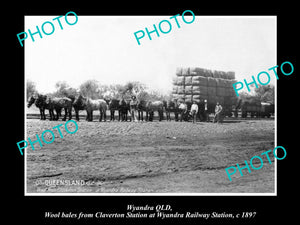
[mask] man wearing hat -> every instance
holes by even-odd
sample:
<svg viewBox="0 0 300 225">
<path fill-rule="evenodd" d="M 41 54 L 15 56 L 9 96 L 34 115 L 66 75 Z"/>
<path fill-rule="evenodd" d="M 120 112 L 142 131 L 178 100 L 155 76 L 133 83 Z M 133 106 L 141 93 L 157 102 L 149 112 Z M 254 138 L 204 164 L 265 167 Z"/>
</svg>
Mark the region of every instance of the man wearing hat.
<svg viewBox="0 0 300 225">
<path fill-rule="evenodd" d="M 136 96 L 133 95 L 131 98 L 130 104 L 130 108 L 131 120 L 133 122 L 138 122 L 137 117 L 137 101 Z"/>
<path fill-rule="evenodd" d="M 197 101 L 193 101 L 193 103 L 191 107 L 191 111 L 190 109 L 193 121 L 194 124 L 196 122 L 196 118 L 198 113 L 198 106 L 196 102 Z"/>
</svg>

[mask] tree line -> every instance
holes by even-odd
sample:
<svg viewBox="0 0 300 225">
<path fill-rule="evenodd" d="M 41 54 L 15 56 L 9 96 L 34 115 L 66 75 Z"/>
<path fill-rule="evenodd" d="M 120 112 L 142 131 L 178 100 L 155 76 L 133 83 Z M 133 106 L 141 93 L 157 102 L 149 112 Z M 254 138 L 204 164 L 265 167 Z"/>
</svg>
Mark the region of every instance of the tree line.
<svg viewBox="0 0 300 225">
<path fill-rule="evenodd" d="M 124 85 L 118 84 L 113 84 L 107 85 L 101 84 L 96 80 L 87 80 L 80 85 L 78 89 L 72 87 L 65 81 L 58 81 L 55 85 L 55 91 L 51 93 L 47 93 L 48 96 L 55 97 L 65 97 L 65 96 L 82 94 L 84 96 L 89 97 L 93 99 L 112 99 L 114 98 L 119 99 L 123 98 L 127 99 L 134 95 L 139 99 L 148 100 L 163 100 L 172 99 L 172 95 L 171 91 L 167 94 L 163 94 L 155 90 L 150 89 L 144 84 L 138 81 L 128 82 Z M 275 89 L 274 85 L 268 85 L 264 86 L 260 85 L 259 88 L 253 89 L 255 90 L 254 94 L 250 94 L 247 92 L 240 92 L 240 99 L 248 99 L 253 97 L 263 102 L 269 102 L 273 104 L 275 103 Z M 28 98 L 38 91 L 36 89 L 36 84 L 30 80 L 26 80 L 26 88 L 27 98 Z"/>
<path fill-rule="evenodd" d="M 51 93 L 46 93 L 46 95 L 53 97 L 63 97 L 71 95 L 76 95 L 80 94 L 86 97 L 94 99 L 119 99 L 123 98 L 127 99 L 134 95 L 139 99 L 148 100 L 161 100 L 171 98 L 171 92 L 168 94 L 163 94 L 158 91 L 150 89 L 144 84 L 140 82 L 136 81 L 132 82 L 128 82 L 124 85 L 118 84 L 113 84 L 107 85 L 101 84 L 96 80 L 87 80 L 80 85 L 78 89 L 72 87 L 65 81 L 58 81 L 55 85 L 55 91 Z M 36 85 L 33 81 L 27 79 L 26 84 L 26 88 L 27 98 L 28 98 L 37 92 Z"/>
</svg>

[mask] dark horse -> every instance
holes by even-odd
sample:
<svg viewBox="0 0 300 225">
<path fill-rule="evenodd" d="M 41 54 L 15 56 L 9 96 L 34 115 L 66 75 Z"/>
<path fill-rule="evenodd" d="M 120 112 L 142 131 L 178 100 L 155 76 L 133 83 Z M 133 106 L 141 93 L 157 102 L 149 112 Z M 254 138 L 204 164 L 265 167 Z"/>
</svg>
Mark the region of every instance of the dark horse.
<svg viewBox="0 0 300 225">
<path fill-rule="evenodd" d="M 176 99 L 175 100 L 171 101 L 173 100 L 164 101 L 164 106 L 166 113 L 166 117 L 167 121 L 171 121 L 171 112 L 173 112 L 175 116 L 175 121 L 178 121 L 179 105 Z"/>
<path fill-rule="evenodd" d="M 74 101 L 73 102 L 73 106 L 75 113 L 76 120 L 79 121 L 79 111 L 81 110 L 85 110 L 86 108 L 86 98 L 85 98 L 80 94 L 79 96 L 75 97 Z M 88 119 L 87 117 L 86 120 Z"/>
<path fill-rule="evenodd" d="M 49 104 L 47 102 L 47 96 L 45 95 L 38 94 L 34 96 L 31 96 L 28 102 L 27 108 L 31 107 L 32 104 L 35 104 L 38 109 L 39 107 L 40 113 L 40 119 L 42 120 L 46 120 L 45 111 L 45 109 L 49 109 L 49 114 L 50 114 L 50 120 L 52 120 L 54 116 L 53 113 L 52 109 L 51 111 L 49 108 Z"/>
<path fill-rule="evenodd" d="M 48 102 L 49 106 L 50 118 L 52 113 L 54 121 L 59 119 L 59 115 L 61 115 L 61 110 L 63 109 L 66 111 L 62 120 L 65 121 L 68 114 L 69 120 L 73 119 L 72 118 L 72 101 L 70 98 L 64 97 L 60 98 L 56 97 L 52 98 L 49 98 Z M 54 109 L 56 112 L 56 117 L 54 114 Z"/>
<path fill-rule="evenodd" d="M 147 115 L 145 116 L 149 115 L 149 121 L 153 121 L 154 113 L 156 110 L 158 113 L 159 117 L 159 121 L 162 121 L 163 119 L 163 113 L 164 105 L 162 101 L 148 101 L 146 105 L 146 113 Z"/>
<path fill-rule="evenodd" d="M 137 106 L 138 114 L 138 119 L 139 121 L 143 121 L 143 113 L 145 110 L 146 114 L 146 121 L 148 121 L 149 117 L 148 113 L 147 112 L 147 101 L 143 100 L 138 100 Z"/>
<path fill-rule="evenodd" d="M 115 111 L 120 110 L 120 101 L 116 99 L 111 99 L 108 104 L 108 105 L 110 112 L 110 121 L 114 121 L 115 119 Z M 121 118 L 121 116 L 120 111 L 119 113 L 119 122 Z"/>
<path fill-rule="evenodd" d="M 127 121 L 128 119 L 128 113 L 130 110 L 130 101 L 126 101 L 126 100 L 122 98 L 119 102 L 119 119 L 122 121 Z"/>
<path fill-rule="evenodd" d="M 31 97 L 28 103 L 28 109 L 34 102 L 36 106 L 40 111 L 41 120 L 46 120 L 45 112 L 45 108 L 49 110 L 50 120 L 58 120 L 61 113 L 62 108 L 66 109 L 65 110 L 65 114 L 63 120 L 66 120 L 67 113 L 69 116 L 69 120 L 72 119 L 72 100 L 68 98 L 64 97 L 65 98 L 55 98 L 57 97 L 52 98 L 45 95 L 37 94 L 37 96 L 31 96 Z M 54 110 L 56 111 L 56 115 L 55 117 Z"/>
</svg>

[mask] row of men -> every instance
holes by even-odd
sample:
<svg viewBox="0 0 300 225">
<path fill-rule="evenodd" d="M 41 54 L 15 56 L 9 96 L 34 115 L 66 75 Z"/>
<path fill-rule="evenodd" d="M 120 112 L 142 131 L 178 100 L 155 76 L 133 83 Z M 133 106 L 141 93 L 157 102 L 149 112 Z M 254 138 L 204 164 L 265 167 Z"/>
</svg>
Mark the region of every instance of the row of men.
<svg viewBox="0 0 300 225">
<path fill-rule="evenodd" d="M 186 102 L 180 102 L 178 107 L 180 114 L 180 121 L 184 120 L 182 119 L 187 117 L 187 121 L 189 116 L 192 118 L 192 122 L 195 123 L 197 119 L 197 117 L 199 110 L 199 106 L 196 101 L 193 101 L 193 102 L 189 111 Z M 130 113 L 132 120 L 130 121 L 137 122 L 138 120 L 138 102 L 135 96 L 132 96 L 132 100 L 130 102 Z M 215 108 L 215 113 L 213 119 L 213 123 L 218 122 L 216 123 L 222 122 L 223 118 L 222 114 L 223 110 L 223 107 L 217 101 Z M 207 100 L 205 98 L 204 103 L 204 109 L 203 116 L 204 116 L 203 120 L 207 122 L 210 122 Z M 175 112 L 175 120 L 178 120 L 178 114 L 177 116 Z"/>
</svg>

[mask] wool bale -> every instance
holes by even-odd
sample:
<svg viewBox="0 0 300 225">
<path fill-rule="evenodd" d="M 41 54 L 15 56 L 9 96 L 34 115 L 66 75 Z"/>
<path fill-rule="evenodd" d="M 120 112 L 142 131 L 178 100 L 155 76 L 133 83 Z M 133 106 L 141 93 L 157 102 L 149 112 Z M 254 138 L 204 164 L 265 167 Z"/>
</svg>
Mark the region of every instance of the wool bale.
<svg viewBox="0 0 300 225">
<path fill-rule="evenodd" d="M 207 77 L 199 76 L 198 77 L 199 81 L 201 86 L 208 86 L 208 78 Z"/>
<path fill-rule="evenodd" d="M 227 77 L 227 80 L 230 80 L 231 78 L 230 74 L 228 72 L 226 73 Z"/>
<path fill-rule="evenodd" d="M 192 79 L 192 85 L 197 86 L 195 85 L 207 86 L 208 82 L 208 78 L 207 77 L 199 76 L 193 76 Z"/>
<path fill-rule="evenodd" d="M 207 70 L 207 77 L 213 77 L 213 71 L 211 70 Z"/>
<path fill-rule="evenodd" d="M 185 76 L 185 85 L 192 85 L 192 80 L 193 76 Z"/>
<path fill-rule="evenodd" d="M 199 85 L 195 85 L 194 87 L 193 85 L 193 94 L 195 94 L 199 95 L 201 91 Z"/>
<path fill-rule="evenodd" d="M 177 79 L 177 83 L 175 84 L 180 85 L 184 85 L 185 83 L 185 76 L 178 76 Z"/>
<path fill-rule="evenodd" d="M 225 88 L 220 86 L 217 86 L 216 89 L 216 95 L 219 96 L 225 96 Z"/>
<path fill-rule="evenodd" d="M 186 85 L 185 88 L 185 94 L 192 94 L 193 92 L 193 86 L 191 85 Z"/>
<path fill-rule="evenodd" d="M 200 94 L 200 91 L 198 86 L 193 86 L 193 94 L 198 94 L 196 95 Z"/>
<path fill-rule="evenodd" d="M 185 99 L 185 94 L 179 94 L 177 95 L 177 99 L 179 102 L 183 102 Z"/>
<path fill-rule="evenodd" d="M 202 101 L 201 96 L 202 95 L 193 95 L 192 98 L 193 103 L 195 100 L 196 103 L 200 103 Z"/>
<path fill-rule="evenodd" d="M 224 87 L 225 89 L 227 86 L 227 80 L 225 79 L 220 79 L 220 86 Z"/>
<path fill-rule="evenodd" d="M 176 75 L 178 76 L 182 76 L 182 68 L 181 67 L 177 67 L 176 70 Z"/>
<path fill-rule="evenodd" d="M 217 71 L 217 77 L 214 78 L 222 78 L 222 71 Z"/>
<path fill-rule="evenodd" d="M 203 74 L 202 76 L 205 77 L 210 77 L 209 71 L 207 69 L 203 69 L 202 75 Z"/>
<path fill-rule="evenodd" d="M 179 77 L 176 76 L 172 77 L 172 83 L 173 85 L 177 85 L 177 82 L 178 78 Z"/>
<path fill-rule="evenodd" d="M 185 98 L 185 102 L 187 103 L 191 103 L 193 98 L 192 97 L 191 93 L 190 95 L 187 95 L 186 93 Z"/>
<path fill-rule="evenodd" d="M 231 85 L 235 82 L 231 82 L 235 80 L 227 80 L 227 87 L 233 89 L 233 85 Z"/>
<path fill-rule="evenodd" d="M 189 75 L 190 71 L 189 73 L 189 69 L 187 66 L 186 68 L 182 68 L 182 75 L 185 76 Z"/>
<path fill-rule="evenodd" d="M 177 94 L 178 90 L 178 86 L 177 85 L 173 85 L 172 92 L 173 94 Z"/>
<path fill-rule="evenodd" d="M 212 87 L 208 86 L 208 91 L 207 89 L 208 95 L 209 96 L 216 96 L 216 87 Z"/>
<path fill-rule="evenodd" d="M 230 79 L 229 81 L 228 79 L 228 85 L 227 83 L 228 87 L 229 88 L 233 89 L 233 84 L 237 82 L 238 81 L 234 80 Z"/>
<path fill-rule="evenodd" d="M 216 99 L 217 103 L 218 101 L 220 105 L 224 105 L 224 97 L 222 96 L 217 96 Z"/>
<path fill-rule="evenodd" d="M 220 71 L 220 78 L 225 79 L 227 78 L 227 76 L 226 72 L 222 71 Z"/>
<path fill-rule="evenodd" d="M 218 78 L 214 78 L 214 79 L 216 83 L 216 87 L 219 87 L 220 85 L 220 80 L 222 79 Z"/>
<path fill-rule="evenodd" d="M 182 85 L 178 86 L 177 87 L 177 93 L 180 94 L 185 94 L 185 87 Z"/>
<path fill-rule="evenodd" d="M 207 69 L 203 69 L 204 73 L 203 74 L 204 77 L 213 77 L 213 74 L 212 70 Z"/>
<path fill-rule="evenodd" d="M 190 67 L 189 72 L 191 73 L 189 75 L 193 76 L 197 76 L 198 74 L 197 75 L 197 71 L 196 67 Z"/>
<path fill-rule="evenodd" d="M 229 96 L 233 97 L 236 96 L 235 90 L 234 90 L 232 86 L 228 88 L 227 87 L 228 95 Z"/>
<path fill-rule="evenodd" d="M 230 88 L 226 87 L 225 90 L 225 92 L 224 96 L 229 97 L 231 96 L 231 92 Z"/>
<path fill-rule="evenodd" d="M 234 80 L 235 78 L 235 72 L 231 71 L 227 72 L 227 75 L 229 79 Z"/>
<path fill-rule="evenodd" d="M 215 105 L 217 101 L 217 100 L 216 96 L 214 96 L 208 95 L 208 99 L 207 100 L 209 104 L 214 104 Z"/>
<path fill-rule="evenodd" d="M 204 69 L 196 67 L 190 67 L 190 70 L 189 71 L 191 76 L 204 76 Z"/>
<path fill-rule="evenodd" d="M 179 98 L 179 94 L 176 93 L 172 93 L 172 99 L 178 99 Z"/>
<path fill-rule="evenodd" d="M 200 100 L 201 99 L 201 95 L 199 94 L 193 94 L 192 98 L 193 96 L 193 100 Z"/>
<path fill-rule="evenodd" d="M 231 80 L 228 80 L 230 84 L 231 88 L 232 86 L 232 84 L 238 82 L 234 79 L 229 79 Z"/>
<path fill-rule="evenodd" d="M 215 78 L 216 82 L 216 86 L 219 87 L 226 87 L 226 84 L 225 79 L 219 78 Z"/>
<path fill-rule="evenodd" d="M 224 83 L 224 87 L 229 88 L 231 87 L 232 89 L 232 85 L 230 81 L 230 80 L 227 79 L 223 81 Z"/>
<path fill-rule="evenodd" d="M 199 94 L 201 95 L 196 94 L 193 94 L 193 100 L 200 101 L 204 101 L 206 99 L 207 101 L 208 97 L 207 95 Z"/>
<path fill-rule="evenodd" d="M 208 77 L 208 82 L 207 80 L 208 84 L 206 84 L 210 87 L 216 87 L 217 85 L 216 79 L 214 78 Z"/>
<path fill-rule="evenodd" d="M 223 72 L 223 76 L 222 74 L 223 77 L 221 78 L 226 80 L 229 79 L 227 72 Z"/>
<path fill-rule="evenodd" d="M 192 85 L 196 86 L 194 85 L 200 85 L 200 83 L 199 76 L 192 76 Z"/>
<path fill-rule="evenodd" d="M 216 70 L 214 70 L 213 73 L 213 78 L 220 78 L 220 72 Z"/>
<path fill-rule="evenodd" d="M 203 95 L 207 95 L 208 91 L 206 90 L 208 90 L 207 86 L 197 85 L 198 86 L 193 86 L 193 90 L 192 88 L 193 94 Z"/>
</svg>

